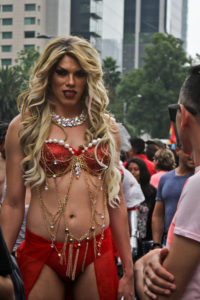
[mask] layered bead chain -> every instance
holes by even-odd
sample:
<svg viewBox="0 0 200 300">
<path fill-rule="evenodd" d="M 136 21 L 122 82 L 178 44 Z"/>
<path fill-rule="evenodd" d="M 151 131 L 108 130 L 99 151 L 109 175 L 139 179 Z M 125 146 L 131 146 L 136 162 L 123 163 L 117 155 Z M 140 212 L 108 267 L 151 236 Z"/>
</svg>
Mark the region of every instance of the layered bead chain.
<svg viewBox="0 0 200 300">
<path fill-rule="evenodd" d="M 76 272 L 78 258 L 80 249 L 84 240 L 85 244 L 84 257 L 82 264 L 82 271 L 83 271 L 87 255 L 90 239 L 93 238 L 95 257 L 101 255 L 101 246 L 104 239 L 106 203 L 107 203 L 106 193 L 104 191 L 104 203 L 102 212 L 97 212 L 96 205 L 99 192 L 103 192 L 104 178 L 101 174 L 98 177 L 99 181 L 95 184 L 91 183 L 86 170 L 84 173 L 85 182 L 87 187 L 91 210 L 91 217 L 90 226 L 87 232 L 80 237 L 74 236 L 66 222 L 66 216 L 67 204 L 70 199 L 70 192 L 73 180 L 73 178 L 79 178 L 82 167 L 82 155 L 98 143 L 102 139 L 98 138 L 99 139 L 94 139 L 87 145 L 82 145 L 79 149 L 80 155 L 76 156 L 76 151 L 62 139 L 49 139 L 45 141 L 47 145 L 50 143 L 55 143 L 63 146 L 73 155 L 72 162 L 70 165 L 70 175 L 66 193 L 62 201 L 60 198 L 57 181 L 57 175 L 52 173 L 51 177 L 54 183 L 56 200 L 57 200 L 58 209 L 55 213 L 51 213 L 44 202 L 42 195 L 45 191 L 39 188 L 38 189 L 40 204 L 44 219 L 51 241 L 50 247 L 56 251 L 61 264 L 66 264 L 66 276 L 74 280 Z M 60 222 L 63 217 L 64 223 L 64 230 L 65 236 L 62 249 L 57 249 L 56 244 L 56 238 L 58 230 L 59 230 Z M 66 161 L 57 161 L 54 154 L 50 152 L 54 165 Z M 100 237 L 98 241 L 96 241 L 96 228 L 100 228 Z M 67 244 L 69 248 L 67 259 L 66 257 L 66 250 Z M 48 191 L 48 186 L 46 183 L 45 188 L 46 192 Z M 93 184 L 93 189 L 90 185 Z"/>
<path fill-rule="evenodd" d="M 73 156 L 75 154 L 74 150 L 69 144 L 65 143 L 66 142 L 62 139 L 58 140 L 60 139 L 49 139 L 44 142 L 46 143 L 56 143 L 63 146 L 70 151 Z M 96 138 L 98 139 L 93 139 L 87 146 L 83 145 L 83 150 L 82 148 L 81 153 L 84 153 L 89 150 L 88 149 L 93 147 L 95 145 L 102 139 L 100 138 Z"/>
</svg>

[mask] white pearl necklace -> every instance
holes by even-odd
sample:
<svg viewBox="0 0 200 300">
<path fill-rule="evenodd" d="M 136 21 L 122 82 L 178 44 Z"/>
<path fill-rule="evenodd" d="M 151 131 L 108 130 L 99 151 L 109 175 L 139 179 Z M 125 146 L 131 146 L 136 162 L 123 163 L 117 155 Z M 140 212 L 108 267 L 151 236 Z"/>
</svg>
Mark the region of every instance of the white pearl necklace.
<svg viewBox="0 0 200 300">
<path fill-rule="evenodd" d="M 74 155 L 74 151 L 72 147 L 70 147 L 70 145 L 66 143 L 65 142 L 63 139 L 49 139 L 44 142 L 46 143 L 56 143 L 63 146 L 70 151 L 72 155 Z M 87 146 L 83 145 L 83 150 L 82 148 L 81 153 L 85 153 L 89 148 L 91 148 L 98 143 L 101 139 L 102 138 L 96 138 L 98 139 L 93 139 Z"/>
</svg>

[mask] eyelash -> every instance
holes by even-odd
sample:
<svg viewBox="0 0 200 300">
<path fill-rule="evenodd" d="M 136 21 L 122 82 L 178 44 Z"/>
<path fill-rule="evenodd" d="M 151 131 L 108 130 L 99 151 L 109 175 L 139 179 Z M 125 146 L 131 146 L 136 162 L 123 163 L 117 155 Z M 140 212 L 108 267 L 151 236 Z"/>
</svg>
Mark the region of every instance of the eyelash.
<svg viewBox="0 0 200 300">
<path fill-rule="evenodd" d="M 69 72 L 67 70 L 61 69 L 56 69 L 55 71 L 58 75 L 63 76 L 69 75 L 68 74 Z M 82 78 L 86 76 L 86 73 L 83 71 L 82 70 L 75 72 L 74 75 L 79 78 Z"/>
<path fill-rule="evenodd" d="M 65 76 L 69 73 L 65 70 L 61 69 L 56 69 L 55 71 L 58 75 L 63 76 Z"/>
</svg>

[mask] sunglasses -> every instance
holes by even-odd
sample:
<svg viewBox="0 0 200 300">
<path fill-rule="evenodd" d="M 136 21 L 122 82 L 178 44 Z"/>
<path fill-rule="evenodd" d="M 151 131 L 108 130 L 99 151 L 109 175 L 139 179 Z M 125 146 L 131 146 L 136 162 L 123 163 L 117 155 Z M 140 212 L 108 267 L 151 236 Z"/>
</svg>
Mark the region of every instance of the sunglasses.
<svg viewBox="0 0 200 300">
<path fill-rule="evenodd" d="M 179 109 L 180 111 L 180 104 L 170 104 L 172 105 L 168 105 L 168 108 L 170 119 L 173 123 L 174 122 L 176 121 L 176 114 Z M 194 116 L 198 115 L 197 114 L 197 111 L 193 108 L 190 106 L 184 105 L 182 104 L 188 112 L 189 112 Z"/>
</svg>

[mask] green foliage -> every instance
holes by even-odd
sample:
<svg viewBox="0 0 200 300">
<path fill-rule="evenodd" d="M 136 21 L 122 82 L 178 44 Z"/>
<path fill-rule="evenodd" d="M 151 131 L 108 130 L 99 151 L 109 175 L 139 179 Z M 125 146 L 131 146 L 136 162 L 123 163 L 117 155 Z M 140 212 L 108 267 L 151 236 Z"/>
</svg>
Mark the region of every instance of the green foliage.
<svg viewBox="0 0 200 300">
<path fill-rule="evenodd" d="M 15 67 L 19 73 L 21 78 L 22 78 L 23 83 L 21 89 L 23 91 L 27 89 L 30 75 L 33 68 L 40 55 L 39 52 L 33 49 L 24 49 L 26 50 L 21 50 L 18 55 L 18 57 L 16 60 L 17 65 Z"/>
<path fill-rule="evenodd" d="M 28 87 L 28 81 L 30 74 L 31 70 L 39 56 L 38 52 L 34 50 L 22 50 L 19 54 L 17 61 L 17 65 L 10 67 L 3 68 L 5 67 L 0 68 L 0 104 L 1 108 L 0 113 L 0 120 L 10 122 L 13 117 L 17 114 L 17 106 L 16 102 L 18 95 Z"/>
<path fill-rule="evenodd" d="M 103 60 L 102 68 L 103 70 L 103 79 L 106 87 L 108 91 L 109 98 L 111 103 L 114 101 L 115 97 L 115 90 L 121 79 L 121 75 L 120 71 L 116 70 L 118 69 L 118 67 L 115 60 L 111 57 L 108 57 Z"/>
<path fill-rule="evenodd" d="M 17 109 L 16 100 L 19 93 L 21 84 L 21 80 L 18 73 L 15 68 L 9 68 L 8 67 L 0 69 L 0 108 L 1 106 L 0 113 L 0 120 L 3 121 L 9 122 L 17 113 Z"/>
<path fill-rule="evenodd" d="M 143 69 L 134 69 L 125 75 L 117 88 L 117 100 L 118 106 L 120 105 L 121 110 L 113 108 L 113 111 L 119 121 L 124 120 L 127 128 L 131 126 L 135 129 L 135 133 L 138 135 L 144 132 L 148 133 L 153 137 L 163 138 L 168 137 L 169 131 L 168 104 L 177 102 L 180 88 L 186 76 L 189 66 L 192 63 L 191 58 L 188 59 L 184 50 L 182 41 L 170 35 L 165 35 L 161 33 L 157 33 L 152 36 L 151 45 L 149 45 L 145 48 L 144 65 Z M 125 106 L 126 110 L 121 109 Z"/>
</svg>

